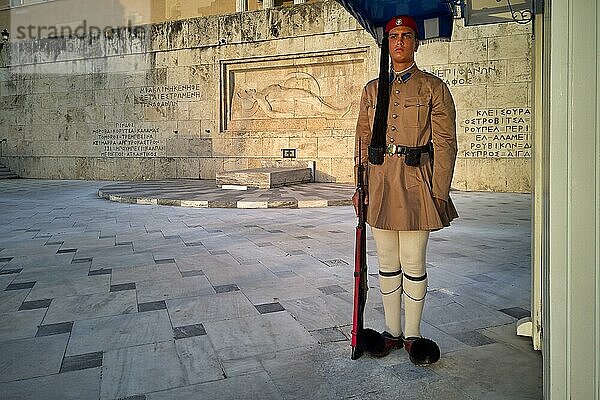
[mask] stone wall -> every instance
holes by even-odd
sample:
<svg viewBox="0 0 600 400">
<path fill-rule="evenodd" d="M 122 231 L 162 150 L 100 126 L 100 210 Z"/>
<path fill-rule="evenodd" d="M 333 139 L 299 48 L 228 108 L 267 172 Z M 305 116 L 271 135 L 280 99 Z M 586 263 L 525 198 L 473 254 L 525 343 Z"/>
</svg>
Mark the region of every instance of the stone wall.
<svg viewBox="0 0 600 400">
<path fill-rule="evenodd" d="M 440 42 L 423 45 L 418 51 L 416 58 L 420 67 L 444 80 L 448 85 L 455 100 L 457 111 L 457 131 L 459 143 L 459 151 L 453 186 L 463 190 L 484 190 L 518 192 L 528 192 L 531 188 L 531 165 L 533 124 L 532 107 L 533 102 L 532 49 L 531 24 L 505 23 L 464 28 L 463 20 L 455 20 L 452 42 Z"/>
<path fill-rule="evenodd" d="M 52 39 L 10 43 L 0 53 L 0 139 L 6 138 L 3 148 L 4 162 L 23 177 L 86 179 L 115 179 L 214 178 L 218 171 L 251 168 L 282 158 L 282 149 L 295 149 L 298 161 L 315 161 L 318 182 L 351 182 L 354 129 L 361 87 L 378 73 L 378 50 L 373 40 L 334 0 L 325 2 L 112 30 L 95 37 Z M 492 27 L 465 28 L 457 24 L 453 42 L 423 44 L 418 52 L 418 65 L 448 81 L 458 106 L 460 153 L 454 187 L 470 190 L 529 191 L 529 155 L 507 151 L 506 143 L 513 143 L 524 152 L 531 139 L 509 136 L 509 126 L 521 126 L 529 136 L 530 124 L 531 45 L 528 28 L 506 23 Z M 483 130 L 495 125 L 500 130 L 482 138 Z M 499 131 L 506 136 L 489 136 Z"/>
</svg>

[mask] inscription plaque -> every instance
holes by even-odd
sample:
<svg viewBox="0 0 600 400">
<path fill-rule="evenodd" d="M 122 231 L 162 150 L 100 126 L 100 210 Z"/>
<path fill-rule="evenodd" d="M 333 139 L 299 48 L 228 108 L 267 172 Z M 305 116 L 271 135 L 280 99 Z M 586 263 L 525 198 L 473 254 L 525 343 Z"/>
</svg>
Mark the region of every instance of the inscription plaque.
<svg viewBox="0 0 600 400">
<path fill-rule="evenodd" d="M 485 109 L 468 110 L 467 118 L 462 120 L 458 129 L 459 135 L 462 139 L 463 146 L 459 150 L 459 157 L 470 158 L 531 158 L 531 110 L 527 108 L 489 108 Z"/>
<path fill-rule="evenodd" d="M 112 127 L 94 129 L 92 132 L 95 137 L 93 141 L 93 146 L 99 150 L 100 156 L 108 158 L 117 157 L 129 158 L 132 157 L 162 157 L 166 156 L 166 152 L 164 140 L 158 137 L 159 129 L 154 127 L 137 126 L 133 123 L 127 122 L 122 123 L 115 123 Z"/>
</svg>

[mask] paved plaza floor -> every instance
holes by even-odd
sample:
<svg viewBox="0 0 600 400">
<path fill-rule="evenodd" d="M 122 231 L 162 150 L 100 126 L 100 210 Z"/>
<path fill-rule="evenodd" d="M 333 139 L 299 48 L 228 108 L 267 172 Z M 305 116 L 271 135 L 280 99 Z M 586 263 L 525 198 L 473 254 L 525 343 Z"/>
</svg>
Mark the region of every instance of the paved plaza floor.
<svg viewBox="0 0 600 400">
<path fill-rule="evenodd" d="M 386 357 L 350 360 L 355 216 L 351 206 L 302 201 L 337 199 L 340 193 L 352 193 L 351 187 L 316 184 L 299 189 L 296 208 L 280 192 L 272 192 L 282 208 L 212 208 L 206 203 L 191 203 L 192 207 L 132 203 L 113 192 L 113 201 L 99 197 L 98 189 L 128 186 L 128 198 L 168 198 L 174 184 L 153 182 L 153 197 L 129 183 L 16 179 L 0 181 L 0 399 L 151 399 L 443 399 L 542 399 L 542 365 L 540 353 L 532 350 L 531 339 L 516 336 L 516 321 L 530 312 L 530 194 L 452 192 L 461 217 L 449 228 L 431 234 L 428 255 L 429 290 L 422 325 L 422 333 L 438 342 L 443 353 L 439 363 L 422 369 L 411 364 L 405 350 L 396 350 Z M 369 291 L 365 326 L 384 329 L 374 242 L 368 233 Z M 222 200 L 240 193 L 225 194 L 216 188 L 207 191 Z M 259 194 L 249 202 L 271 202 L 268 191 Z M 173 200 L 187 201 L 193 190 L 169 197 Z"/>
</svg>

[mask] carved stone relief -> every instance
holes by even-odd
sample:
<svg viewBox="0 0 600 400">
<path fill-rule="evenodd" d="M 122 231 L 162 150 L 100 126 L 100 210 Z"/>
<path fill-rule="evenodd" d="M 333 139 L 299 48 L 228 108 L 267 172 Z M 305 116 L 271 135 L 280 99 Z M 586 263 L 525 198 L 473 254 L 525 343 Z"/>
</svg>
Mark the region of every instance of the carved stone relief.
<svg viewBox="0 0 600 400">
<path fill-rule="evenodd" d="M 358 101 L 364 79 L 356 79 L 358 74 L 361 78 L 364 73 L 364 61 L 365 53 L 362 49 L 352 52 L 330 56 L 325 63 L 323 57 L 313 56 L 297 58 L 278 58 L 271 61 L 239 62 L 224 65 L 223 72 L 224 83 L 223 87 L 225 94 L 222 98 L 223 125 L 225 130 L 234 128 L 243 122 L 244 129 L 253 130 L 253 122 L 260 123 L 261 129 L 265 128 L 264 124 L 277 119 L 314 119 L 335 120 L 355 118 L 350 112 Z M 281 124 L 276 124 L 272 126 L 277 131 Z"/>
<path fill-rule="evenodd" d="M 350 111 L 351 103 L 348 98 L 346 106 L 338 107 L 327 102 L 321 95 L 320 85 L 316 78 L 309 73 L 298 72 L 290 74 L 284 81 L 266 86 L 259 90 L 251 89 L 237 88 L 233 102 L 232 113 L 232 119 L 245 118 L 254 118 L 259 110 L 270 118 L 300 118 L 324 116 L 342 118 Z M 307 83 L 312 86 L 309 90 L 303 86 Z"/>
</svg>

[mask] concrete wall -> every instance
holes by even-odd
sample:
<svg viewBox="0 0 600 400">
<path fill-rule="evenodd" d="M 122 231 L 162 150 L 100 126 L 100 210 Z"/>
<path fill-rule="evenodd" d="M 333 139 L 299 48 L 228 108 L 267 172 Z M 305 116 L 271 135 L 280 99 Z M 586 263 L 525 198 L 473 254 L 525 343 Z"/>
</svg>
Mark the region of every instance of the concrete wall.
<svg viewBox="0 0 600 400">
<path fill-rule="evenodd" d="M 8 138 L 3 148 L 5 163 L 23 177 L 112 179 L 213 178 L 218 171 L 256 167 L 281 157 L 282 148 L 296 148 L 299 161 L 315 161 L 318 181 L 351 182 L 354 128 L 362 85 L 377 75 L 378 50 L 373 40 L 334 0 L 310 4 L 111 30 L 93 37 L 22 41 L 5 46 L 0 53 L 0 138 Z M 526 151 L 531 138 L 512 135 L 530 131 L 531 45 L 528 26 L 504 24 L 489 28 L 465 28 L 457 24 L 453 42 L 423 44 L 418 53 L 418 65 L 449 82 L 459 113 L 460 154 L 454 187 L 470 190 L 529 191 L 530 185 L 529 156 Z"/>
</svg>

